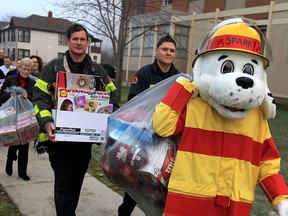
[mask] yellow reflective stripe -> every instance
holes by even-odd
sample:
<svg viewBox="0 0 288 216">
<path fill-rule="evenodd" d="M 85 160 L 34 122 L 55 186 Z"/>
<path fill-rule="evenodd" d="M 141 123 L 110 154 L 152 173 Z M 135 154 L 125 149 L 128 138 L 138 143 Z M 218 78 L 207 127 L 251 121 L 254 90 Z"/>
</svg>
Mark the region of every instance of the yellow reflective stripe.
<svg viewBox="0 0 288 216">
<path fill-rule="evenodd" d="M 105 86 L 105 90 L 106 92 L 110 92 L 111 91 L 109 87 L 107 86 Z"/>
<path fill-rule="evenodd" d="M 48 83 L 40 79 L 39 78 L 36 82 L 35 86 L 37 87 L 44 92 L 49 95 L 53 94 L 50 92 L 52 91 L 49 91 L 47 87 L 48 85 Z"/>
<path fill-rule="evenodd" d="M 41 118 L 48 117 L 52 117 L 52 113 L 50 111 L 46 110 L 42 110 L 41 112 L 40 110 L 40 116 Z"/>
<path fill-rule="evenodd" d="M 34 113 L 36 116 L 39 112 L 40 111 L 38 106 L 37 103 L 34 107 Z"/>
<path fill-rule="evenodd" d="M 116 87 L 113 82 L 109 82 L 105 87 L 105 91 L 108 92 L 112 91 L 112 92 L 116 90 Z"/>
<path fill-rule="evenodd" d="M 49 139 L 49 137 L 47 133 L 42 133 L 44 132 L 40 133 L 39 134 L 39 140 L 38 138 L 39 142 L 41 142 L 48 141 Z"/>
</svg>

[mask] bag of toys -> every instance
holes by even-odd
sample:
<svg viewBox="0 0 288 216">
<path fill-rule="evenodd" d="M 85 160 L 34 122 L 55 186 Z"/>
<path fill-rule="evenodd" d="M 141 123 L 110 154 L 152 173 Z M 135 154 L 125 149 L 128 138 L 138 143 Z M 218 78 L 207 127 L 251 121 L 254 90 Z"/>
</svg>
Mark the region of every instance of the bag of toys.
<svg viewBox="0 0 288 216">
<path fill-rule="evenodd" d="M 105 148 L 100 160 L 100 165 L 104 172 L 106 177 L 112 182 L 116 184 L 129 194 L 139 205 L 146 215 L 161 216 L 163 213 L 167 191 L 167 186 L 174 162 L 179 137 L 171 138 L 163 138 L 158 136 L 153 129 L 152 120 L 155 107 L 161 100 L 169 88 L 180 75 L 175 75 L 167 79 L 146 90 L 135 97 L 109 116 L 108 120 L 107 141 Z"/>
<path fill-rule="evenodd" d="M 37 120 L 34 113 L 33 104 L 29 100 L 24 98 L 19 94 L 10 97 L 0 108 L 0 143 L 4 146 L 10 146 L 22 144 L 26 144 L 30 142 L 38 139 L 39 128 Z"/>
</svg>

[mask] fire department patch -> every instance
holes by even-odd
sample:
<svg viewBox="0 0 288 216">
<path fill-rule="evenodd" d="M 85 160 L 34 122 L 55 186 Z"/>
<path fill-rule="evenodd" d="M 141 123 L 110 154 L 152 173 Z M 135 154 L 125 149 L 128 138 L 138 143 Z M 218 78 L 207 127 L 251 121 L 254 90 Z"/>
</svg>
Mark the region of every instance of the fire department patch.
<svg viewBox="0 0 288 216">
<path fill-rule="evenodd" d="M 132 84 L 137 84 L 138 82 L 138 77 L 134 77 L 134 78 L 131 83 Z"/>
</svg>

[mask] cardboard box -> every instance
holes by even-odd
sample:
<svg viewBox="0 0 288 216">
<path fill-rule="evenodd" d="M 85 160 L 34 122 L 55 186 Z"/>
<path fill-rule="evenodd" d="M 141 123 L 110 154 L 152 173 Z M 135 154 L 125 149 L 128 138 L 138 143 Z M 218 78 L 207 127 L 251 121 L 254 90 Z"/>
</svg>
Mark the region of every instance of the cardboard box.
<svg viewBox="0 0 288 216">
<path fill-rule="evenodd" d="M 56 102 L 54 118 L 55 118 L 56 132 L 55 130 L 56 139 L 60 141 L 91 142 L 106 142 L 106 138 L 107 122 L 109 114 L 112 112 L 113 106 L 109 104 L 110 94 L 109 92 L 99 91 L 102 84 L 100 77 L 95 76 L 62 72 L 58 72 L 56 86 Z"/>
</svg>

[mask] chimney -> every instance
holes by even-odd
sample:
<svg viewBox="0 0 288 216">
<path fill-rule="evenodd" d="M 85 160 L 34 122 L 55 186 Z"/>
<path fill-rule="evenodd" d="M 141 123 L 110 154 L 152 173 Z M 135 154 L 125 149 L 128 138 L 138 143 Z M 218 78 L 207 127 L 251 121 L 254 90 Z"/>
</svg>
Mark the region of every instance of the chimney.
<svg viewBox="0 0 288 216">
<path fill-rule="evenodd" d="M 51 29 L 52 27 L 52 13 L 50 10 L 48 13 L 48 24 L 47 22 L 48 29 Z"/>
</svg>

